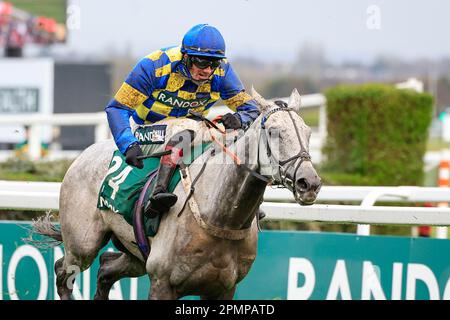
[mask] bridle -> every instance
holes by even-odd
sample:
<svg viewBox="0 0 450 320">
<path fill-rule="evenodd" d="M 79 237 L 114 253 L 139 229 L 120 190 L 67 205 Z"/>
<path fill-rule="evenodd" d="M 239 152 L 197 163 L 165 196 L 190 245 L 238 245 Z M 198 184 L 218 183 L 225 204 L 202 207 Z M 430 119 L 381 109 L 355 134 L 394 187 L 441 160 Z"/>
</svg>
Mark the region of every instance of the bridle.
<svg viewBox="0 0 450 320">
<path fill-rule="evenodd" d="M 297 171 L 304 162 L 311 162 L 311 157 L 302 142 L 299 130 L 294 120 L 290 111 L 295 111 L 291 108 L 286 106 L 279 106 L 262 115 L 260 126 L 261 134 L 258 140 L 258 144 L 260 143 L 260 139 L 262 139 L 266 148 L 266 152 L 271 166 L 278 168 L 278 174 L 269 178 L 248 167 L 245 163 L 243 163 L 235 153 L 231 151 L 211 134 L 212 140 L 218 144 L 226 154 L 230 156 L 237 165 L 250 172 L 253 176 L 267 184 L 278 185 L 284 186 L 290 190 L 296 198 L 296 190 L 294 184 L 296 180 Z M 266 125 L 265 125 L 270 116 L 279 111 L 287 111 L 294 126 L 297 137 L 300 144 L 300 150 L 298 154 L 282 161 L 275 158 L 272 151 L 268 137 Z M 214 121 L 207 119 L 198 113 L 190 111 L 189 113 L 195 117 L 199 118 L 204 121 L 204 122 L 209 129 L 214 129 L 224 134 L 226 133 L 218 127 Z M 288 175 L 288 170 L 293 166 L 295 166 L 294 177 L 290 178 Z M 259 162 L 259 147 L 258 149 L 258 164 Z"/>
<path fill-rule="evenodd" d="M 286 106 L 280 106 L 271 110 L 262 116 L 260 128 L 261 128 L 261 137 L 266 147 L 266 152 L 271 166 L 279 168 L 276 176 L 272 175 L 273 184 L 285 186 L 287 188 L 296 196 L 295 181 L 297 181 L 297 172 L 303 162 L 311 162 L 311 157 L 307 150 L 303 144 L 299 131 L 299 129 L 294 120 L 290 111 L 295 111 L 291 108 Z M 267 129 L 265 124 L 270 116 L 279 111 L 287 111 L 293 124 L 300 145 L 300 149 L 299 153 L 285 160 L 280 160 L 275 158 L 268 138 Z M 291 179 L 288 175 L 288 170 L 295 165 L 294 173 L 294 177 Z"/>
<path fill-rule="evenodd" d="M 278 175 L 279 179 L 273 175 L 269 178 L 252 169 L 242 162 L 238 156 L 225 145 L 220 142 L 211 132 L 210 129 L 215 129 L 224 135 L 226 132 L 217 126 L 215 120 L 211 121 L 199 113 L 188 111 L 191 115 L 203 121 L 208 128 L 212 140 L 220 146 L 225 154 L 229 156 L 237 166 L 247 170 L 253 176 L 267 185 L 275 182 L 286 187 L 293 192 L 294 197 L 297 199 L 297 193 L 295 189 L 296 173 L 303 162 L 311 161 L 311 158 L 302 142 L 298 128 L 291 114 L 289 113 L 290 118 L 293 124 L 300 143 L 300 152 L 296 155 L 288 159 L 279 162 L 273 155 L 267 135 L 267 129 L 265 124 L 269 117 L 273 114 L 280 111 L 293 111 L 293 109 L 284 106 L 275 108 L 263 115 L 260 125 L 261 133 L 258 138 L 258 147 L 257 156 L 259 165 L 260 145 L 261 138 L 265 141 L 267 156 L 271 166 L 275 163 L 278 170 Z M 193 215 L 199 225 L 212 235 L 231 240 L 239 240 L 245 238 L 251 230 L 251 227 L 237 230 L 218 228 L 210 224 L 203 219 L 197 204 L 193 196 L 195 190 L 195 186 L 206 167 L 208 159 L 203 164 L 195 178 L 191 181 L 189 177 L 189 169 L 184 165 L 180 165 L 183 184 L 187 193 L 187 195 L 183 205 L 176 217 L 180 217 L 189 202 Z M 295 168 L 294 179 L 289 178 L 287 172 L 290 167 L 295 165 L 299 161 Z M 214 148 L 209 156 L 215 156 Z M 261 230 L 258 219 L 257 218 L 258 229 Z"/>
</svg>

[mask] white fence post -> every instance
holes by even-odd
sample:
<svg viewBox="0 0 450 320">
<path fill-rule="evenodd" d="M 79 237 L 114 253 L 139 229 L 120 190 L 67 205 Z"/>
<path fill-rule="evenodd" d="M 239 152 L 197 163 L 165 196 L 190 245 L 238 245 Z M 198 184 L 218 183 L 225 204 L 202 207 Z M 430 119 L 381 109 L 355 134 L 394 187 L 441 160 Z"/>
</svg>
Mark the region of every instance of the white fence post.
<svg viewBox="0 0 450 320">
<path fill-rule="evenodd" d="M 372 207 L 380 197 L 389 195 L 390 196 L 399 197 L 405 199 L 407 199 L 409 195 L 408 191 L 404 189 L 395 190 L 389 189 L 381 189 L 373 191 L 366 195 L 361 204 L 361 207 Z M 370 225 L 366 224 L 359 224 L 357 227 L 357 235 L 370 235 Z"/>
<path fill-rule="evenodd" d="M 327 119 L 326 106 L 326 102 L 325 102 L 319 106 L 319 118 L 318 129 L 320 138 L 323 145 L 323 141 L 325 141 L 327 134 Z"/>
<path fill-rule="evenodd" d="M 36 123 L 34 123 L 29 127 L 28 134 L 28 153 L 30 160 L 37 160 L 41 158 L 41 125 Z"/>
</svg>

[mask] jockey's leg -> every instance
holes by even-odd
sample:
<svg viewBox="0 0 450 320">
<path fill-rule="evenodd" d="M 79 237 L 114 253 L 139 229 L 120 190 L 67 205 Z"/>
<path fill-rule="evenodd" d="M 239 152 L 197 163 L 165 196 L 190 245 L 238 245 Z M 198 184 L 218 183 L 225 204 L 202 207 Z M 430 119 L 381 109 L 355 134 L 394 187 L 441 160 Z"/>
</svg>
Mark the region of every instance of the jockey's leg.
<svg viewBox="0 0 450 320">
<path fill-rule="evenodd" d="M 145 214 L 149 217 L 153 217 L 160 213 L 166 212 L 177 202 L 177 197 L 175 194 L 168 192 L 168 187 L 177 165 L 179 164 L 183 157 L 183 150 L 189 150 L 194 139 L 195 133 L 191 130 L 184 130 L 171 137 L 164 150 L 170 150 L 172 154 L 162 156 L 158 171 L 156 184 L 152 195 L 145 207 Z"/>
</svg>

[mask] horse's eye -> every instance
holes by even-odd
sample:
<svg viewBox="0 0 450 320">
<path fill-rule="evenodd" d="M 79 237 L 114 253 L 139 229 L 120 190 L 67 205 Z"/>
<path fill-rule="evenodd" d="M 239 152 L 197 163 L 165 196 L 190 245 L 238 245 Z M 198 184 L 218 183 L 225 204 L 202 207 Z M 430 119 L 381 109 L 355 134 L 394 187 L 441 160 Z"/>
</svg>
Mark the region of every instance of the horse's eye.
<svg viewBox="0 0 450 320">
<path fill-rule="evenodd" d="M 270 128 L 268 131 L 269 137 L 272 138 L 276 138 L 280 137 L 280 130 L 277 128 Z"/>
</svg>

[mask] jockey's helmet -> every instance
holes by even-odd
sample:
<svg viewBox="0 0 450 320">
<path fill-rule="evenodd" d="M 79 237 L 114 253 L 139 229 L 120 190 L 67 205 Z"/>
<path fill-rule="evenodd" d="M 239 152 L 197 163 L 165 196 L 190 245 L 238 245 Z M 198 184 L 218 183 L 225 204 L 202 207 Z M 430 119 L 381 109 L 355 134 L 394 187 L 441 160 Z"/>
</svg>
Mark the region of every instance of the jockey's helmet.
<svg viewBox="0 0 450 320">
<path fill-rule="evenodd" d="M 190 55 L 207 57 L 220 59 L 225 58 L 225 42 L 221 34 L 218 29 L 214 27 L 207 24 L 198 24 L 193 27 L 187 32 L 183 38 L 182 43 L 181 52 Z"/>
</svg>

